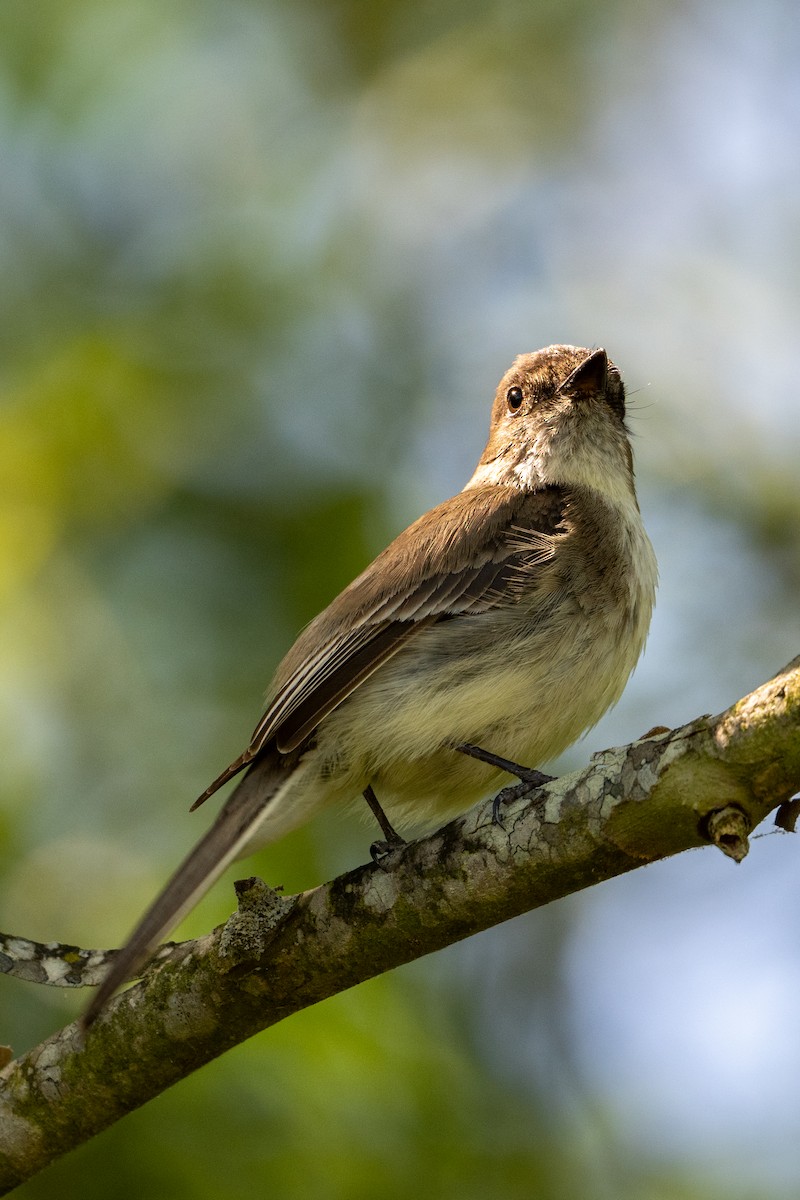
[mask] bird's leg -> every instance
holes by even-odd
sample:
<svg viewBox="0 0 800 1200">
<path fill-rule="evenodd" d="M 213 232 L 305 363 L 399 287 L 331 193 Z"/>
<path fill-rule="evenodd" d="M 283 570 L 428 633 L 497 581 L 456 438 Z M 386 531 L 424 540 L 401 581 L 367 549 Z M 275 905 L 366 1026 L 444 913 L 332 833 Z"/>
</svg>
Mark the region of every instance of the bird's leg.
<svg viewBox="0 0 800 1200">
<path fill-rule="evenodd" d="M 454 747 L 458 751 L 517 776 L 521 780 L 536 787 L 550 781 L 555 777 L 547 775 L 535 769 L 525 767 L 475 745 L 465 743 Z"/>
<path fill-rule="evenodd" d="M 380 805 L 371 785 L 367 785 L 363 793 L 365 799 L 371 811 L 375 817 L 384 835 L 385 840 L 373 842 L 369 849 L 374 863 L 379 864 L 380 860 L 406 842 L 394 829 Z"/>
<path fill-rule="evenodd" d="M 494 798 L 492 805 L 492 819 L 495 824 L 502 825 L 501 810 L 504 805 L 557 778 L 534 769 L 522 766 L 475 745 L 465 743 L 454 747 L 460 752 L 517 776 L 521 782 L 516 785 L 510 785 L 502 789 Z"/>
</svg>

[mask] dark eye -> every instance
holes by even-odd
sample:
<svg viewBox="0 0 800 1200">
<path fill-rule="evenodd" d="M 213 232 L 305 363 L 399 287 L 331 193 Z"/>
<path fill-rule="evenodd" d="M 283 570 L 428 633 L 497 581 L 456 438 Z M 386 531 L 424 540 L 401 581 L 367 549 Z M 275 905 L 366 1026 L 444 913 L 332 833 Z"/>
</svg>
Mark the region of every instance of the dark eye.
<svg viewBox="0 0 800 1200">
<path fill-rule="evenodd" d="M 506 399 L 508 410 L 513 413 L 518 411 L 522 404 L 524 398 L 522 389 L 518 386 L 514 386 L 509 388 L 506 394 Z"/>
</svg>

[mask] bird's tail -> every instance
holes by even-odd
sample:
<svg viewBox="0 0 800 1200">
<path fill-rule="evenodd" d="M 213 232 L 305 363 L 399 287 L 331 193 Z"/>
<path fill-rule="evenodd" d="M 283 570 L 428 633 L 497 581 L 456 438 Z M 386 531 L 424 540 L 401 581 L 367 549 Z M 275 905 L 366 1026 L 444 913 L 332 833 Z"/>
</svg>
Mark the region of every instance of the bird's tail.
<svg viewBox="0 0 800 1200">
<path fill-rule="evenodd" d="M 226 802 L 212 826 L 190 852 L 138 923 L 123 948 L 115 954 L 108 971 L 81 1019 L 84 1030 L 92 1024 L 109 998 L 123 982 L 136 977 L 161 941 L 194 906 L 228 866 L 242 853 L 254 837 L 270 803 L 288 780 L 295 766 L 275 751 L 257 759 Z"/>
</svg>

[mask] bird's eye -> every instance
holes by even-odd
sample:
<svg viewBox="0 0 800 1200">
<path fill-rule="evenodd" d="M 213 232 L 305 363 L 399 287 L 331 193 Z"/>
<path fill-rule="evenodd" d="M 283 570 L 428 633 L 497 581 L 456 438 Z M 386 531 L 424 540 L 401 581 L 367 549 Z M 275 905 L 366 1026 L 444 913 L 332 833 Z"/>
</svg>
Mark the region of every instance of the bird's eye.
<svg viewBox="0 0 800 1200">
<path fill-rule="evenodd" d="M 509 388 L 506 394 L 506 401 L 509 412 L 516 413 L 520 408 L 524 398 L 522 389 L 518 386 L 514 386 Z"/>
</svg>

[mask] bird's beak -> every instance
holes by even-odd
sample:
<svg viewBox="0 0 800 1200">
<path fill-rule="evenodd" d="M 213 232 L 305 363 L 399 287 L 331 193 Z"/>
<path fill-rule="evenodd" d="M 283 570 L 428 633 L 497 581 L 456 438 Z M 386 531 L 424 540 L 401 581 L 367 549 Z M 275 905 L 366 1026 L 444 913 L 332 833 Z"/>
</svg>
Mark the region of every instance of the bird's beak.
<svg viewBox="0 0 800 1200">
<path fill-rule="evenodd" d="M 558 391 L 569 391 L 575 401 L 604 394 L 607 386 L 608 366 L 608 357 L 605 349 L 601 348 L 594 351 L 575 368 L 563 383 L 559 387 Z"/>
</svg>

